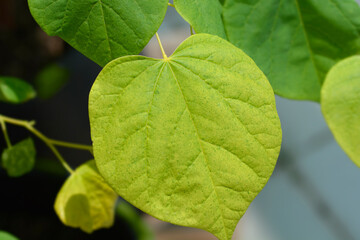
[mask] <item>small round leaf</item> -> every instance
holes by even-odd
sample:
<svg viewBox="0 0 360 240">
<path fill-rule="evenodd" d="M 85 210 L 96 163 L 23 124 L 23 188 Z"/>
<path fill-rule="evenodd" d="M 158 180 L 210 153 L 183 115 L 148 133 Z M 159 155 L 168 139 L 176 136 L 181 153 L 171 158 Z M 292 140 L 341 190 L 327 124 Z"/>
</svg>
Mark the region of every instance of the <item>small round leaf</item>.
<svg viewBox="0 0 360 240">
<path fill-rule="evenodd" d="M 23 175 L 29 172 L 33 169 L 35 162 L 36 151 L 33 140 L 30 137 L 24 140 L 9 148 L 4 150 L 2 154 L 2 164 L 5 169 L 10 177 L 18 177 Z"/>
</svg>

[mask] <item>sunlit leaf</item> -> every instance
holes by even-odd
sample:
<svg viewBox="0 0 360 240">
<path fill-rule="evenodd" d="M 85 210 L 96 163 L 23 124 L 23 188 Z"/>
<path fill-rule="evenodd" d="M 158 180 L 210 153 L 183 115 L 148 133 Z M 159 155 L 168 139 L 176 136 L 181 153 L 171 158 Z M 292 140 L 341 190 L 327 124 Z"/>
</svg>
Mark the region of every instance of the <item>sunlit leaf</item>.
<svg viewBox="0 0 360 240">
<path fill-rule="evenodd" d="M 51 35 L 55 35 L 60 37 L 66 41 L 76 49 L 100 65 L 103 66 L 111 60 L 121 56 L 132 54 L 138 54 L 145 46 L 160 26 L 164 18 L 168 4 L 168 0 L 80 0 L 28 0 L 32 15 L 44 31 Z"/>
<path fill-rule="evenodd" d="M 335 138 L 339 144 L 353 161 L 357 165 L 360 167 L 360 91 L 360 56 L 354 56 L 341 61 L 332 68 L 326 78 L 321 93 L 322 93 L 321 104 L 323 114 Z"/>
<path fill-rule="evenodd" d="M 0 101 L 16 104 L 22 103 L 27 101 L 35 97 L 36 93 L 32 86 L 28 83 L 20 79 L 12 77 L 0 77 Z"/>
<path fill-rule="evenodd" d="M 228 40 L 249 54 L 264 72 L 267 76 L 276 93 L 287 98 L 320 101 L 320 88 L 327 72 L 335 63 L 342 59 L 360 52 L 360 6 L 353 0 L 269 0 L 265 1 L 233 0 L 226 0 L 223 6 L 216 0 L 208 0 L 206 5 L 203 0 L 174 0 L 174 4 L 179 12 L 194 28 L 199 33 L 203 32 L 221 35 L 215 31 L 223 26 Z"/>
<path fill-rule="evenodd" d="M 77 168 L 76 170 L 66 181 L 59 192 L 56 199 L 54 207 L 57 214 L 60 219 L 65 225 L 80 229 L 88 233 L 91 233 L 96 230 L 102 228 L 107 228 L 112 226 L 114 221 L 114 211 L 117 195 L 104 181 L 102 177 L 98 173 L 94 161 L 90 161 Z"/>
<path fill-rule="evenodd" d="M 129 202 L 144 211 L 162 220 L 181 225 L 205 229 L 223 240 L 229 240 L 239 220 L 255 197 L 265 185 L 273 171 L 279 153 L 281 141 L 281 130 L 272 89 L 267 79 L 251 59 L 239 49 L 221 38 L 206 34 L 198 34 L 189 38 L 181 44 L 171 57 L 164 59 L 153 59 L 141 56 L 122 57 L 108 64 L 100 74 L 92 87 L 89 99 L 91 129 L 95 158 L 101 174 L 117 193 Z"/>
<path fill-rule="evenodd" d="M 14 177 L 18 177 L 23 175 L 29 172 L 33 169 L 35 162 L 36 150 L 32 138 L 28 138 L 24 140 L 3 151 L 2 156 L 2 165 L 6 170 L 9 176 Z"/>
</svg>

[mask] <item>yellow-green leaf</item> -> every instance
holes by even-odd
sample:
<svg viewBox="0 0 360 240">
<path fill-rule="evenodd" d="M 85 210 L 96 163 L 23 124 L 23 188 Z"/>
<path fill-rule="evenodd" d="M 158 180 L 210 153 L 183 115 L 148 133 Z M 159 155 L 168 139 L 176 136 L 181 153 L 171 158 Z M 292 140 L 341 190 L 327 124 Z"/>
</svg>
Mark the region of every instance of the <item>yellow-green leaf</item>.
<svg viewBox="0 0 360 240">
<path fill-rule="evenodd" d="M 114 221 L 114 209 L 117 198 L 117 194 L 104 182 L 103 178 L 99 175 L 94 161 L 90 161 L 77 168 L 76 170 L 66 181 L 59 192 L 56 199 L 54 207 L 57 214 L 60 219 L 65 225 L 80 229 L 88 233 L 91 233 L 96 230 L 102 228 L 107 228 L 112 226 Z"/>
<path fill-rule="evenodd" d="M 327 76 L 321 91 L 321 104 L 323 114 L 334 136 L 337 141 L 354 163 L 360 167 L 360 87 L 360 56 L 354 56 L 344 60 L 335 65 L 330 71 Z"/>
<path fill-rule="evenodd" d="M 28 138 L 4 150 L 2 154 L 2 165 L 6 170 L 10 177 L 19 177 L 29 172 L 33 169 L 35 162 L 36 150 L 32 138 Z"/>
<path fill-rule="evenodd" d="M 180 45 L 171 57 L 163 59 L 154 59 L 141 56 L 122 57 L 113 61 L 104 68 L 93 85 L 89 98 L 89 111 L 95 158 L 101 174 L 117 193 L 135 206 L 159 219 L 180 225 L 205 229 L 223 240 L 229 240 L 239 220 L 255 197 L 263 188 L 272 173 L 279 153 L 281 141 L 281 128 L 276 110 L 274 94 L 267 79 L 251 59 L 239 49 L 219 37 L 206 34 L 198 34 L 189 38 Z"/>
</svg>

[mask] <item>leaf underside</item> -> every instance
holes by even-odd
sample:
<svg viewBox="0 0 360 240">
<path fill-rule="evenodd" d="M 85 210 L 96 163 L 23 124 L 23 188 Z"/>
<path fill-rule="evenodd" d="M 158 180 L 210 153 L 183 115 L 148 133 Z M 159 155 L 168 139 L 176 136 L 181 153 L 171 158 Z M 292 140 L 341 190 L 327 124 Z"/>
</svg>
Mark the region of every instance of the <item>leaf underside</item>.
<svg viewBox="0 0 360 240">
<path fill-rule="evenodd" d="M 93 85 L 89 98 L 89 112 L 95 157 L 100 173 L 119 195 L 135 206 L 159 219 L 180 225 L 204 229 L 225 240 L 230 239 L 239 220 L 255 197 L 262 189 L 271 175 L 279 153 L 281 141 L 281 128 L 276 109 L 273 91 L 266 78 L 251 59 L 239 49 L 221 38 L 205 34 L 196 34 L 183 42 L 169 59 L 163 60 L 137 56 L 124 57 L 113 61 L 104 68 Z"/>
<path fill-rule="evenodd" d="M 168 4 L 168 0 L 94 0 L 29 0 L 29 6 L 33 16 L 43 30 L 49 34 L 61 37 L 76 49 L 97 63 L 102 66 L 114 59 L 121 56 L 134 54 L 138 54 L 145 46 L 160 26 L 164 18 Z"/>
<path fill-rule="evenodd" d="M 321 93 L 322 93 L 321 104 L 323 114 L 336 140 L 355 164 L 360 167 L 360 107 L 360 56 L 354 56 L 341 61 L 332 68 L 326 78 Z"/>
<path fill-rule="evenodd" d="M 320 88 L 327 72 L 335 63 L 342 59 L 360 52 L 360 6 L 353 0 L 268 0 L 264 1 L 232 0 L 225 1 L 224 5 L 219 4 L 219 0 L 209 0 L 209 4 L 204 4 L 199 0 L 174 0 L 175 7 L 181 15 L 199 32 L 216 34 L 222 37 L 224 31 L 228 40 L 249 54 L 264 72 L 268 78 L 276 94 L 293 99 L 320 101 Z M 207 24 L 214 19 L 222 19 L 212 24 Z M 203 6 L 193 9 L 194 4 Z"/>
<path fill-rule="evenodd" d="M 107 228 L 113 225 L 114 219 L 114 209 L 117 198 L 117 194 L 106 184 L 98 172 L 94 161 L 90 161 L 77 168 L 75 172 L 68 178 L 62 187 L 57 196 L 54 207 L 56 212 L 60 219 L 65 225 L 77 228 L 77 227 L 86 232 L 90 233 L 101 228 Z"/>
</svg>

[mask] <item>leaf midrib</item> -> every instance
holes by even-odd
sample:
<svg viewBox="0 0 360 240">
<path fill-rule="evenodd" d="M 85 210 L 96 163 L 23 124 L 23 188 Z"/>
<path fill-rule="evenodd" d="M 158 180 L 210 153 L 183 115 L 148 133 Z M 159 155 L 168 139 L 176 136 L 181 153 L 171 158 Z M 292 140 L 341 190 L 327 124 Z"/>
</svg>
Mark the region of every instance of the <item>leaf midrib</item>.
<svg viewBox="0 0 360 240">
<path fill-rule="evenodd" d="M 306 33 L 306 28 L 304 22 L 300 8 L 298 0 L 294 0 L 299 17 L 300 23 L 302 27 L 304 34 L 306 44 L 309 51 L 310 59 L 315 70 L 318 82 L 321 86 L 321 78 L 320 78 L 318 69 L 315 62 L 313 50 L 312 50 L 307 32 Z"/>
<path fill-rule="evenodd" d="M 207 167 L 209 173 L 209 177 L 211 181 L 218 204 L 223 225 L 226 239 L 230 239 L 228 238 L 227 229 L 224 220 L 223 212 L 220 203 L 219 196 L 216 190 L 216 187 L 213 180 L 209 166 L 208 160 L 206 157 L 206 155 L 202 145 L 202 143 L 198 130 L 194 121 L 191 113 L 186 99 L 179 82 L 171 66 L 171 63 L 168 61 L 163 65 L 167 64 L 170 70 L 179 89 L 184 101 L 186 108 L 186 109 L 188 112 L 193 125 L 195 130 L 198 142 L 200 146 L 200 148 L 206 162 L 206 169 Z"/>
</svg>

